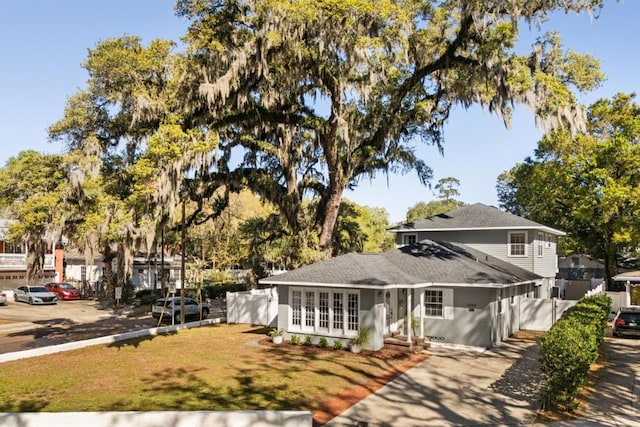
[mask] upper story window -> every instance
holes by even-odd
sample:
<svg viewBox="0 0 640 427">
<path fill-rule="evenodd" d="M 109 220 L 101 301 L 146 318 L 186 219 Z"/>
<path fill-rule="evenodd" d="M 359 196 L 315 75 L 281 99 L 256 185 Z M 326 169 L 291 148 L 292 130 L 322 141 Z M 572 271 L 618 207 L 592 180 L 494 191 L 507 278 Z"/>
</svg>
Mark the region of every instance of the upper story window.
<svg viewBox="0 0 640 427">
<path fill-rule="evenodd" d="M 403 234 L 402 239 L 402 244 L 404 245 L 408 245 L 415 244 L 417 241 L 417 235 L 415 234 Z"/>
<path fill-rule="evenodd" d="M 14 243 L 9 241 L 5 241 L 4 244 L 4 252 L 2 253 L 13 254 L 20 254 L 24 253 L 23 246 L 19 243 Z"/>
<path fill-rule="evenodd" d="M 546 242 L 545 238 L 545 234 L 541 232 L 538 232 L 537 247 L 537 256 L 540 257 L 544 256 L 544 249 Z"/>
<path fill-rule="evenodd" d="M 508 256 L 515 257 L 527 257 L 527 232 L 509 232 Z"/>
</svg>

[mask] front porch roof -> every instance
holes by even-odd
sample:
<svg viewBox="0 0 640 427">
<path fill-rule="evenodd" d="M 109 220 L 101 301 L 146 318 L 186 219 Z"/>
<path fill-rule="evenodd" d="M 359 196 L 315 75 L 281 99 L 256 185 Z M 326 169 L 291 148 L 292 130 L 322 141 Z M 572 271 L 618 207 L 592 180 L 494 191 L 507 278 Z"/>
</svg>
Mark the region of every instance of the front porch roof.
<svg viewBox="0 0 640 427">
<path fill-rule="evenodd" d="M 379 254 L 350 253 L 275 276 L 271 276 L 260 280 L 260 284 L 273 285 L 287 285 L 384 289 L 389 288 L 438 286 L 469 286 L 498 288 L 520 283 L 528 283 L 542 280 L 540 276 L 521 268 L 459 243 L 441 242 L 426 240 L 421 242 Z"/>
<path fill-rule="evenodd" d="M 614 281 L 640 281 L 640 270 L 635 270 L 637 271 L 631 271 L 622 273 L 615 276 L 613 278 Z"/>
</svg>

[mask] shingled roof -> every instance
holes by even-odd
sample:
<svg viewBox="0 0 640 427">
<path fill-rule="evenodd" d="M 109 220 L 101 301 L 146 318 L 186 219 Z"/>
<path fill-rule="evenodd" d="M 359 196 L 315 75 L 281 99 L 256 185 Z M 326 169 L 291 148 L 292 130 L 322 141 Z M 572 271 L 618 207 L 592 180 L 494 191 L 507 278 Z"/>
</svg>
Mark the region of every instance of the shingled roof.
<svg viewBox="0 0 640 427">
<path fill-rule="evenodd" d="M 563 235 L 566 233 L 513 214 L 502 211 L 495 207 L 486 205 L 479 203 L 475 204 L 467 205 L 453 211 L 393 227 L 388 230 L 392 232 L 419 231 L 485 230 L 496 229 L 535 229 L 556 235 Z"/>
<path fill-rule="evenodd" d="M 379 254 L 351 253 L 293 270 L 286 273 L 261 279 L 261 284 L 363 288 L 416 287 L 430 285 L 456 285 L 463 286 L 496 287 L 517 283 L 529 282 L 541 279 L 541 277 L 524 269 L 493 257 L 462 244 L 427 240 Z"/>
</svg>

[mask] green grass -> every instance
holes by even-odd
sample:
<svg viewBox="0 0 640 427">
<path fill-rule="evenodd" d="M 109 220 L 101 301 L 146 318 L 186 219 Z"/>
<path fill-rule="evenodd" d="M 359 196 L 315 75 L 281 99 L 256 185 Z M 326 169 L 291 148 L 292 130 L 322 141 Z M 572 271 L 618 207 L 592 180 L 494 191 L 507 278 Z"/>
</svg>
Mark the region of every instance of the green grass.
<svg viewBox="0 0 640 427">
<path fill-rule="evenodd" d="M 404 362 L 405 358 L 391 358 L 373 354 L 353 355 L 347 352 L 301 346 L 291 348 L 266 346 L 257 343 L 267 331 L 243 325 L 216 325 L 182 331 L 178 333 L 119 343 L 108 346 L 99 346 L 1 364 L 0 399 L 0 412 L 51 411 L 192 410 L 233 410 L 248 409 L 271 410 L 315 410 L 324 401 L 344 390 L 379 376 L 387 369 Z"/>
</svg>

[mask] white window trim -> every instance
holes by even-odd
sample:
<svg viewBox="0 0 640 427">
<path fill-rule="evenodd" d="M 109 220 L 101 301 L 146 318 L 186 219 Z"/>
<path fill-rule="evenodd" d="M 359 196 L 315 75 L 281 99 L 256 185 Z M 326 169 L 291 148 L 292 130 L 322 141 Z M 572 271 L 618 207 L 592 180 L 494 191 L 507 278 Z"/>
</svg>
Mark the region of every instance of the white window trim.
<svg viewBox="0 0 640 427">
<path fill-rule="evenodd" d="M 528 255 L 528 231 L 508 231 L 507 248 L 507 257 L 520 258 L 526 258 Z M 512 249 L 511 236 L 514 234 L 524 234 L 524 255 L 512 255 Z"/>
<path fill-rule="evenodd" d="M 541 232 L 538 232 L 537 237 L 538 235 L 537 246 L 537 257 L 541 258 L 544 257 L 544 250 L 546 246 L 545 234 Z"/>
<path fill-rule="evenodd" d="M 416 233 L 406 233 L 402 234 L 402 245 L 404 246 L 412 244 L 413 243 L 407 243 L 406 240 L 407 237 L 412 236 L 415 238 L 415 243 L 419 242 L 418 241 L 418 234 Z"/>
<path fill-rule="evenodd" d="M 289 287 L 289 303 L 287 332 L 294 334 L 296 333 L 307 334 L 315 334 L 327 336 L 344 337 L 353 337 L 357 335 L 358 331 L 348 330 L 349 314 L 348 300 L 351 293 L 357 295 L 358 303 L 358 329 L 360 328 L 361 318 L 360 310 L 361 300 L 360 291 L 355 289 L 338 290 L 334 289 L 305 287 Z M 319 292 L 327 292 L 329 300 L 329 310 L 328 329 L 319 327 Z M 333 294 L 343 294 L 342 309 L 342 323 L 343 327 L 340 329 L 334 328 L 334 317 Z M 293 325 L 293 313 L 292 304 L 294 291 L 301 291 L 301 325 Z M 313 326 L 306 326 L 306 296 L 308 292 L 314 292 L 314 322 Z"/>
<path fill-rule="evenodd" d="M 454 310 L 453 301 L 454 293 L 453 289 L 443 288 L 429 288 L 424 290 L 422 294 L 422 298 L 423 304 L 426 304 L 426 291 L 438 291 L 442 292 L 442 315 L 438 316 L 426 315 L 426 306 L 424 309 L 423 319 L 432 319 L 449 320 L 453 320 L 454 316 Z"/>
</svg>

